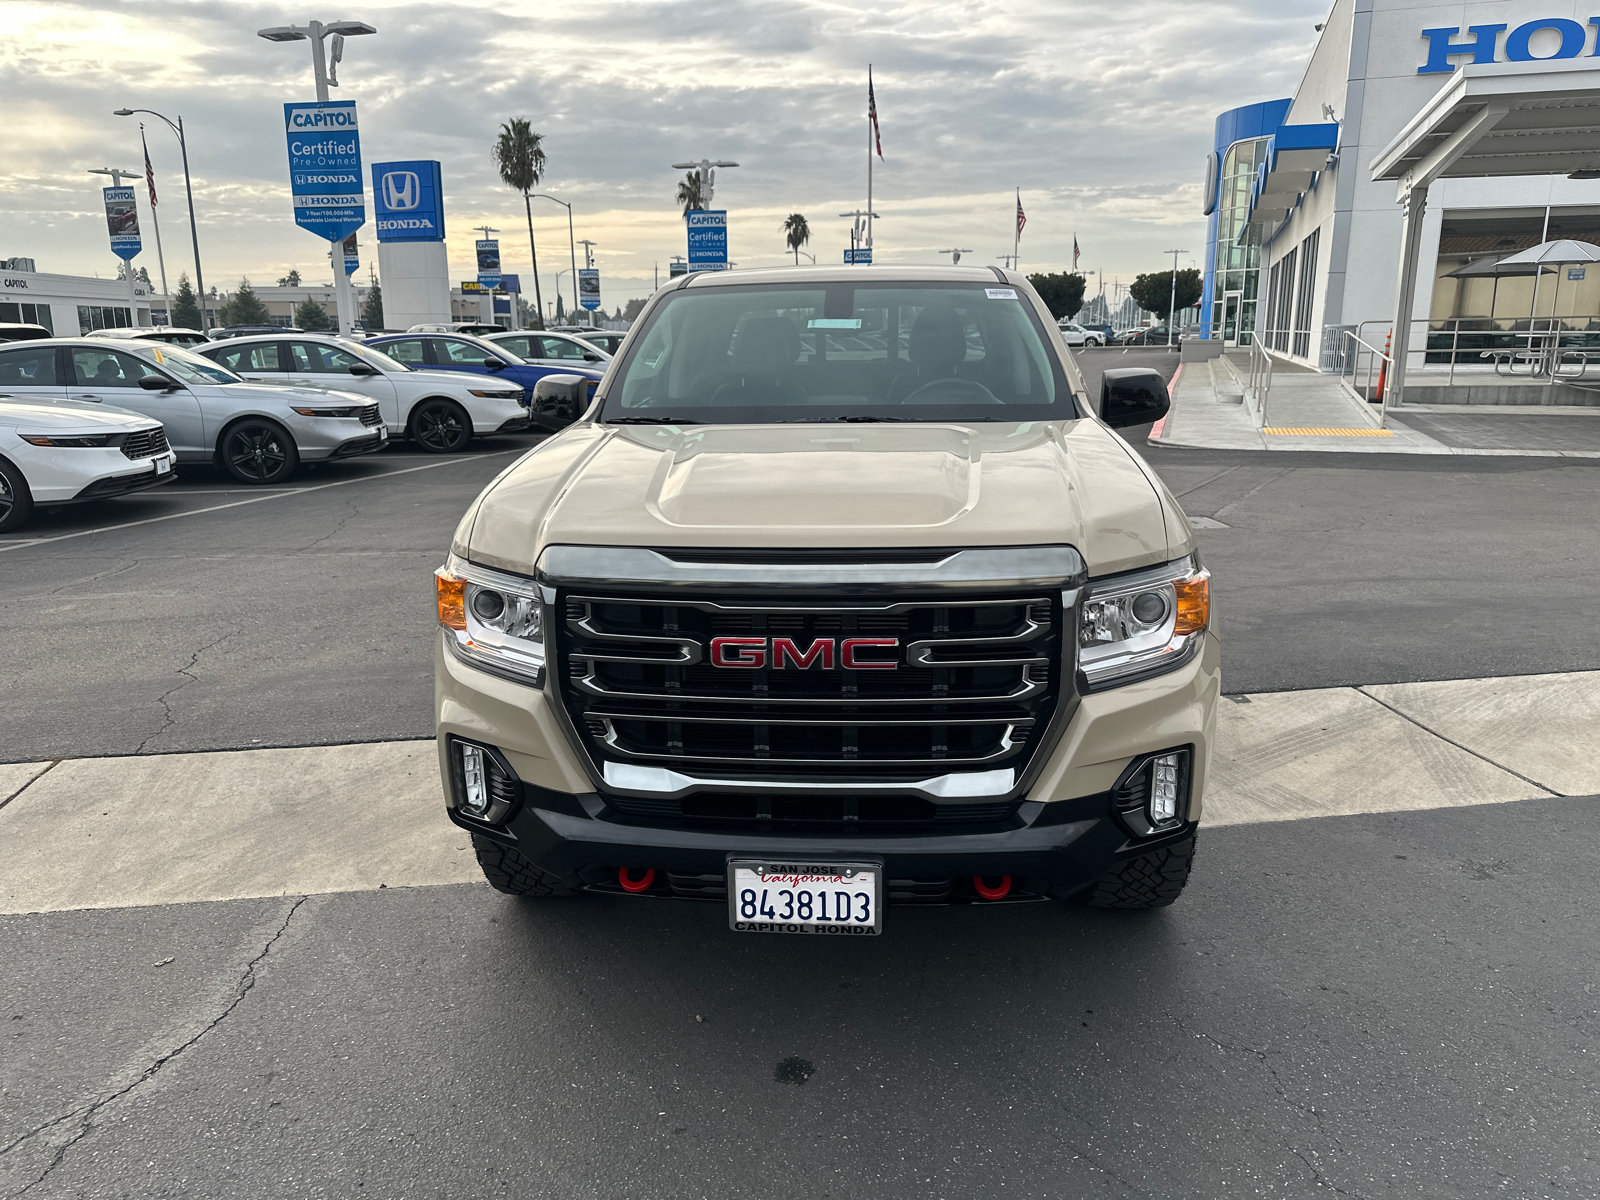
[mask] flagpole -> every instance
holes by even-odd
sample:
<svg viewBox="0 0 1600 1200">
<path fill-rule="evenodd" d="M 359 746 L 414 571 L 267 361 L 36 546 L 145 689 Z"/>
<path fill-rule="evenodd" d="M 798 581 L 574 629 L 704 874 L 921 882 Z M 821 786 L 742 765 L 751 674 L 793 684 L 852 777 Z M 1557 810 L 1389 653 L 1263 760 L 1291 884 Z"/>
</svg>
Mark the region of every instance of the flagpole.
<svg viewBox="0 0 1600 1200">
<path fill-rule="evenodd" d="M 1020 221 L 1015 220 L 1014 213 L 1014 237 L 1013 270 L 1020 272 L 1020 258 L 1019 254 L 1020 244 Z M 1019 214 L 1021 210 L 1020 201 L 1020 188 L 1016 192 L 1016 209 Z"/>
<path fill-rule="evenodd" d="M 143 123 L 140 123 L 141 141 L 144 152 L 147 171 L 146 177 L 147 187 L 152 193 L 150 207 L 152 223 L 156 238 L 158 251 L 158 262 L 161 276 L 163 300 L 167 307 L 167 321 L 171 325 L 171 301 L 167 286 L 157 210 L 150 179 L 150 170 L 148 152 Z"/>
<path fill-rule="evenodd" d="M 868 187 L 867 206 L 867 228 L 866 243 L 870 258 L 872 246 L 872 216 L 873 212 L 872 193 L 872 163 L 874 136 L 872 111 L 869 103 L 867 149 L 867 183 Z M 871 64 L 869 62 L 869 98 L 872 94 Z"/>
</svg>

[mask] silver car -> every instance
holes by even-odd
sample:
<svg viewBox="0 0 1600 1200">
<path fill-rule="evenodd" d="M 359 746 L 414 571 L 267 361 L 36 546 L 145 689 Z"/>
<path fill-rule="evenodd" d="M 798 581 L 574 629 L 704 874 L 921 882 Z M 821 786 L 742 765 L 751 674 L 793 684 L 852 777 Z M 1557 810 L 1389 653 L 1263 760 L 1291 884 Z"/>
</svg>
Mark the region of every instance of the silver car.
<svg viewBox="0 0 1600 1200">
<path fill-rule="evenodd" d="M 27 401 L 51 403 L 103 403 L 160 420 L 180 464 L 213 462 L 226 468 L 236 479 L 249 484 L 279 483 L 292 475 L 300 464 L 368 453 L 383 447 L 388 437 L 378 405 L 360 395 L 323 389 L 254 383 L 187 349 L 149 342 L 64 337 L 0 346 L 0 394 Z"/>
</svg>

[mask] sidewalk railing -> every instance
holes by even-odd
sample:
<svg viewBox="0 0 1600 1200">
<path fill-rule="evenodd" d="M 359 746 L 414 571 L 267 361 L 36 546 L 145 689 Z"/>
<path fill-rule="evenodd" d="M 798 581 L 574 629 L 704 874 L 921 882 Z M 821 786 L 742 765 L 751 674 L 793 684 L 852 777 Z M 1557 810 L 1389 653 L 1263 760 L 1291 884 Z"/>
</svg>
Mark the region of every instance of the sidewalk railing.
<svg viewBox="0 0 1600 1200">
<path fill-rule="evenodd" d="M 1379 428 L 1386 427 L 1388 383 L 1393 358 L 1386 352 L 1361 339 L 1356 332 L 1347 329 L 1342 332 L 1339 345 L 1338 360 L 1340 377 L 1363 402 L 1379 404 Z"/>
<path fill-rule="evenodd" d="M 1266 425 L 1266 402 L 1272 386 L 1273 360 L 1259 336 L 1252 339 L 1249 345 L 1249 355 L 1247 377 L 1245 383 L 1245 400 L 1258 429 Z"/>
</svg>

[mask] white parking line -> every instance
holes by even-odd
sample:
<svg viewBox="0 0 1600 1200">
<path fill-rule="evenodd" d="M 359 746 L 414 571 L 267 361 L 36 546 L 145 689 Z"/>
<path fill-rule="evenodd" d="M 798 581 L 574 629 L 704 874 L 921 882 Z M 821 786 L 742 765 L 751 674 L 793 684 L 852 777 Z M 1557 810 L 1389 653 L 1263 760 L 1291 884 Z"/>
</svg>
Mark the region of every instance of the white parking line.
<svg viewBox="0 0 1600 1200">
<path fill-rule="evenodd" d="M 487 452 L 483 454 L 436 461 L 412 467 L 310 486 L 279 490 L 233 502 L 64 534 L 12 542 L 0 543 L 0 553 L 8 551 L 182 518 L 196 516 L 241 506 L 343 486 L 471 461 L 477 461 L 498 455 L 526 453 L 522 449 Z"/>
<path fill-rule="evenodd" d="M 0 766 L 0 914 L 148 905 L 482 881 L 468 838 L 444 818 L 434 742 L 403 742 L 85 759 Z M 1223 699 L 1201 824 L 1211 827 L 1600 794 L 1600 672 L 1256 694 Z"/>
</svg>

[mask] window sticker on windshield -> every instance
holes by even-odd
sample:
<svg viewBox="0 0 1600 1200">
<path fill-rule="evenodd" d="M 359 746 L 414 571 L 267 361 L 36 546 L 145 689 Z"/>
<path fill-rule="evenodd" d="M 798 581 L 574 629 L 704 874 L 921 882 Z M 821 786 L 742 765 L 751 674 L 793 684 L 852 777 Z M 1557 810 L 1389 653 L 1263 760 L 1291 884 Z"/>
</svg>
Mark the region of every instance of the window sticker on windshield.
<svg viewBox="0 0 1600 1200">
<path fill-rule="evenodd" d="M 851 319 L 810 319 L 807 323 L 807 329 L 842 329 L 859 330 L 862 325 L 861 319 L 853 318 Z"/>
<path fill-rule="evenodd" d="M 1017 299 L 1017 294 L 1015 289 L 1009 288 L 985 288 L 986 296 L 990 299 Z"/>
</svg>

